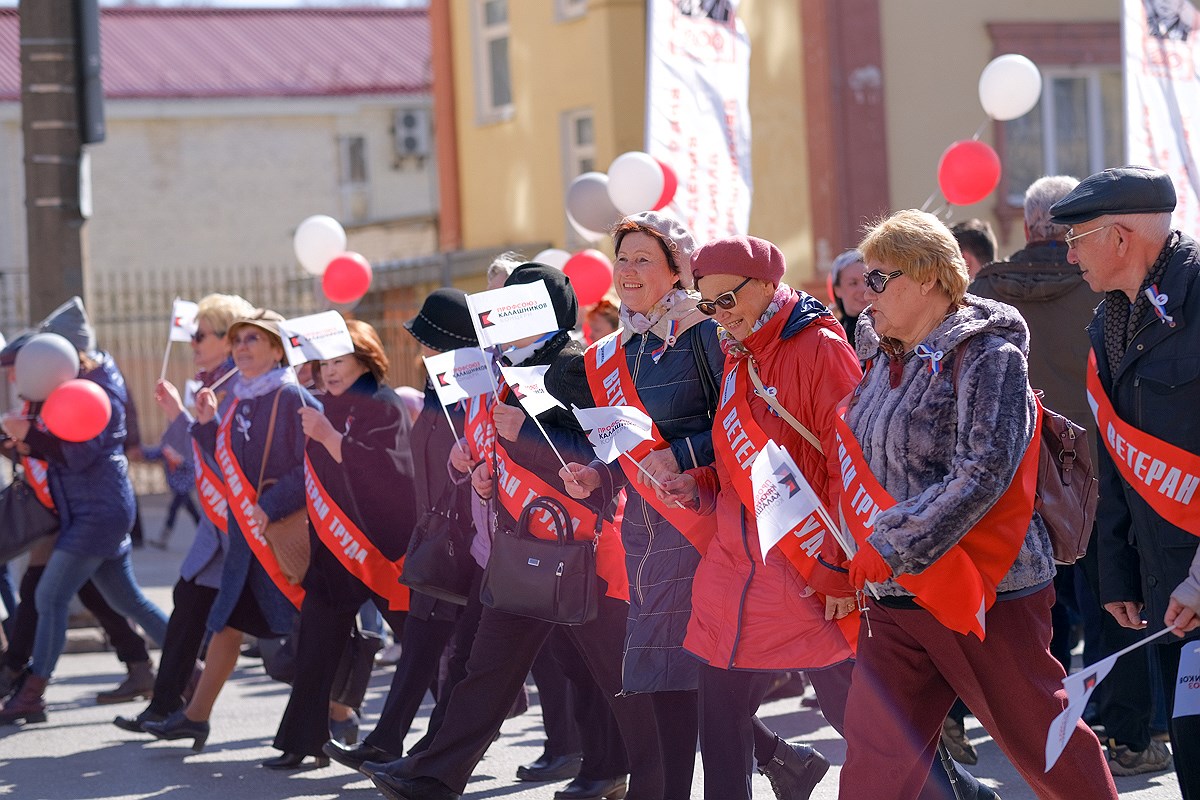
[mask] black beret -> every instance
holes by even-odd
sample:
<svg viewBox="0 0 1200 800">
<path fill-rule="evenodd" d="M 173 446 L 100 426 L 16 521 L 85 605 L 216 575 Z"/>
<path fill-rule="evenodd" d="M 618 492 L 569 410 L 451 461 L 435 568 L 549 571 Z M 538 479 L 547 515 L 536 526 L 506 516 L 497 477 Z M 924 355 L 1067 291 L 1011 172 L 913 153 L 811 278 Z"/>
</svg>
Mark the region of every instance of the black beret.
<svg viewBox="0 0 1200 800">
<path fill-rule="evenodd" d="M 1176 208 L 1176 192 L 1168 173 L 1150 167 L 1126 166 L 1108 169 L 1085 178 L 1074 190 L 1050 207 L 1053 223 L 1068 226 L 1085 222 L 1104 215 L 1129 214 L 1170 213 Z"/>
</svg>

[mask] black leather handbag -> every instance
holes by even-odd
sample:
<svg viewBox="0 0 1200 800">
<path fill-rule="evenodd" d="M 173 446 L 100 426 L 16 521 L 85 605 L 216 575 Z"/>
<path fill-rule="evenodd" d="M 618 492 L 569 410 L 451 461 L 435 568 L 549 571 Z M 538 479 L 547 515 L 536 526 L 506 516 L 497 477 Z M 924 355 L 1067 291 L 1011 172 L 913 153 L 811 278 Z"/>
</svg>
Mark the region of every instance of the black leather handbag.
<svg viewBox="0 0 1200 800">
<path fill-rule="evenodd" d="M 598 613 L 599 593 L 596 572 L 595 541 L 580 541 L 573 538 L 570 515 L 560 501 L 547 497 L 537 497 L 524 508 L 514 531 L 500 530 L 494 538 L 489 562 L 484 575 L 480 598 L 484 605 L 505 612 L 565 625 L 582 625 L 595 619 Z M 555 539 L 539 539 L 529 532 L 530 515 L 543 512 L 549 514 L 557 535 Z"/>
<path fill-rule="evenodd" d="M 27 484 L 22 476 L 17 475 L 9 485 L 0 490 L 0 564 L 20 555 L 33 546 L 40 539 L 57 533 L 59 529 L 59 520 L 56 514 L 41 503 L 32 488 Z"/>
<path fill-rule="evenodd" d="M 414 527 L 399 581 L 414 590 L 431 597 L 460 605 L 466 605 L 474 570 L 474 562 L 469 550 L 473 529 L 470 519 L 460 519 L 458 497 L 459 487 L 451 484 L 436 503 L 425 512 Z"/>
</svg>

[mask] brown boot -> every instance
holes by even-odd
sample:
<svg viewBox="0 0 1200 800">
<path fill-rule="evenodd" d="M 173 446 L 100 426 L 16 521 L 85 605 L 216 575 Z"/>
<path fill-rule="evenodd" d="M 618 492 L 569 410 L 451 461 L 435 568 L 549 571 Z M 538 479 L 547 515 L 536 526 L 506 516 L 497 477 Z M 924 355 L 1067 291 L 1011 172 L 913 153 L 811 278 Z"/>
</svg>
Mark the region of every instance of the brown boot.
<svg viewBox="0 0 1200 800">
<path fill-rule="evenodd" d="M 27 723 L 45 722 L 47 718 L 46 709 L 43 697 L 47 682 L 46 678 L 30 673 L 15 696 L 6 702 L 0 712 L 0 724 L 11 724 L 22 720 Z"/>
<path fill-rule="evenodd" d="M 155 673 L 150 661 L 128 663 L 127 668 L 128 672 L 124 681 L 114 689 L 98 693 L 96 700 L 98 704 L 112 704 L 135 700 L 139 698 L 152 699 L 155 679 Z"/>
</svg>

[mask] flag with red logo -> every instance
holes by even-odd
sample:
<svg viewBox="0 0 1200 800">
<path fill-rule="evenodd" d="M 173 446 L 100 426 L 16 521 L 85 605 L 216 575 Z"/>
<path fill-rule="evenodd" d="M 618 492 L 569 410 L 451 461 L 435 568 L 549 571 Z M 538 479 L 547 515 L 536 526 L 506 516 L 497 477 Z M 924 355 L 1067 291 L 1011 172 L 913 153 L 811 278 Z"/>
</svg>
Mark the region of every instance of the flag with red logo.
<svg viewBox="0 0 1200 800">
<path fill-rule="evenodd" d="M 611 463 L 623 453 L 631 453 L 641 442 L 653 439 L 653 422 L 643 411 L 631 406 L 612 406 L 585 409 L 575 408 L 573 412 L 583 429 L 588 431 L 588 439 L 592 443 L 597 457 L 607 463 Z"/>
<path fill-rule="evenodd" d="M 490 357 L 477 347 L 466 347 L 423 358 L 433 387 L 442 406 L 452 405 L 463 400 L 490 393 L 494 390 L 490 373 Z"/>
<path fill-rule="evenodd" d="M 284 320 L 280 325 L 284 349 L 289 365 L 296 366 L 311 361 L 327 360 L 354 353 L 354 345 L 344 319 L 336 310 Z"/>
<path fill-rule="evenodd" d="M 505 344 L 521 339 L 559 330 L 559 324 L 544 279 L 531 283 L 514 285 L 467 295 L 467 301 L 480 346 L 487 347 Z"/>
<path fill-rule="evenodd" d="M 177 342 L 190 342 L 197 331 L 197 317 L 198 307 L 197 303 L 176 298 L 173 303 L 171 328 L 168 341 Z"/>
<path fill-rule="evenodd" d="M 529 367 L 510 367 L 502 366 L 500 369 L 506 383 L 513 394 L 519 401 L 528 414 L 535 417 L 554 407 L 565 408 L 545 387 L 545 375 L 548 365 Z"/>
<path fill-rule="evenodd" d="M 800 541 L 800 545 L 812 558 L 820 551 L 826 535 L 836 535 L 836 529 L 818 496 L 786 450 L 782 449 L 772 440 L 768 440 L 751 465 L 751 476 L 761 555 L 765 563 L 768 552 L 788 535 L 795 535 Z"/>
</svg>

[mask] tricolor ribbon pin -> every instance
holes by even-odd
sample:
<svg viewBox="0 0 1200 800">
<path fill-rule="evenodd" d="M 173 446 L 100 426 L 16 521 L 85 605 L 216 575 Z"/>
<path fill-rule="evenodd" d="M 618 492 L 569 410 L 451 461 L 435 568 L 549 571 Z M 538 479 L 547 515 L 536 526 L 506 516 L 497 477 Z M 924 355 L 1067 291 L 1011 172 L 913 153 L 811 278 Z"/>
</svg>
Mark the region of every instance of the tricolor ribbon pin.
<svg viewBox="0 0 1200 800">
<path fill-rule="evenodd" d="M 942 367 L 941 362 L 944 357 L 944 352 L 940 350 L 932 350 L 920 343 L 915 350 L 915 354 L 921 359 L 928 361 L 931 373 L 936 375 L 940 373 Z"/>
<path fill-rule="evenodd" d="M 1156 284 L 1152 284 L 1144 292 L 1153 306 L 1156 314 L 1162 322 L 1174 327 L 1175 324 L 1172 316 L 1165 312 L 1165 306 L 1169 299 L 1167 294 L 1159 292 Z"/>
</svg>

